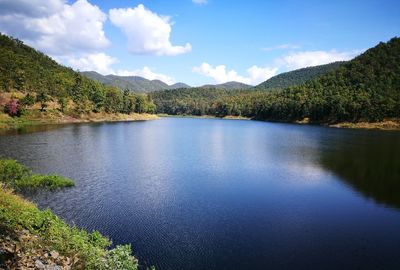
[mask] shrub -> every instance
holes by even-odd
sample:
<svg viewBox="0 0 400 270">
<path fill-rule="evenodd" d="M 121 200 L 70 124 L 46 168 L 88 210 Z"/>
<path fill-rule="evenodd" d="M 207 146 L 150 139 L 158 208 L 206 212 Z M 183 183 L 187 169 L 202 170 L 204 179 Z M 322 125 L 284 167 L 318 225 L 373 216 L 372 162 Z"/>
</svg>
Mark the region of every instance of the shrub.
<svg viewBox="0 0 400 270">
<path fill-rule="evenodd" d="M 35 103 L 35 97 L 29 93 L 24 97 L 20 100 L 21 107 L 22 106 L 29 107 L 34 105 Z"/>
<path fill-rule="evenodd" d="M 12 99 L 5 105 L 4 112 L 10 115 L 11 116 L 20 116 L 22 112 L 20 107 L 19 102 L 17 99 Z"/>
<path fill-rule="evenodd" d="M 7 159 L 0 159 L 0 182 L 4 183 L 9 187 L 18 189 L 35 188 L 47 188 L 51 189 L 63 187 L 69 187 L 74 186 L 74 181 L 70 179 L 61 176 L 55 175 L 47 175 L 35 174 L 29 169 L 15 160 Z"/>
<path fill-rule="evenodd" d="M 13 186 L 15 182 L 16 181 L 29 176 L 31 172 L 28 168 L 14 160 L 8 159 L 0 159 L 0 182 L 2 182 L 6 184 L 7 185 Z"/>
<path fill-rule="evenodd" d="M 61 176 L 55 175 L 46 175 L 35 174 L 27 176 L 15 181 L 15 187 L 20 188 L 48 188 L 52 189 L 62 187 L 69 187 L 74 186 L 74 181 L 70 179 Z"/>
</svg>

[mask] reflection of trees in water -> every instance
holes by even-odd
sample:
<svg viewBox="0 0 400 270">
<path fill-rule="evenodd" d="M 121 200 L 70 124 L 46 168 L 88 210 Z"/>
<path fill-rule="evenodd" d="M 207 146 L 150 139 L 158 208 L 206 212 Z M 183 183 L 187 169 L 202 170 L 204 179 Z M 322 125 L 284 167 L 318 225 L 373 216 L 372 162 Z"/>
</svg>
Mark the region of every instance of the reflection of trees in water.
<svg viewBox="0 0 400 270">
<path fill-rule="evenodd" d="M 333 147 L 325 151 L 321 151 L 321 165 L 332 171 L 341 178 L 348 184 L 355 188 L 358 192 L 369 198 L 373 199 L 377 202 L 393 207 L 400 208 L 400 135 L 393 133 L 380 136 L 378 132 L 376 137 L 371 134 L 368 136 L 356 136 L 333 144 Z"/>
</svg>

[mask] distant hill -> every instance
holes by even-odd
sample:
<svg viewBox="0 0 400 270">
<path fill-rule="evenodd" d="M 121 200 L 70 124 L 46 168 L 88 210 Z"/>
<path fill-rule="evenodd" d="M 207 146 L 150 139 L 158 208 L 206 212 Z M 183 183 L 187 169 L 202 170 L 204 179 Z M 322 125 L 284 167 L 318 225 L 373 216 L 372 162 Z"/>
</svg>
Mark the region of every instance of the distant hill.
<svg viewBox="0 0 400 270">
<path fill-rule="evenodd" d="M 98 73 L 94 71 L 86 71 L 80 73 L 89 78 L 100 82 L 106 85 L 113 86 L 118 88 L 122 90 L 127 89 L 133 92 L 139 92 L 144 93 L 162 90 L 182 88 L 190 88 L 187 84 L 182 83 L 178 83 L 171 85 L 166 84 L 166 83 L 159 80 L 149 80 L 139 76 L 129 76 L 107 75 L 103 75 Z"/>
<path fill-rule="evenodd" d="M 337 61 L 339 62 L 335 62 L 323 65 L 316 66 L 303 68 L 283 73 L 279 74 L 256 86 L 256 89 L 262 90 L 283 89 L 293 86 L 302 84 L 310 80 L 314 79 L 331 71 L 338 68 L 346 62 L 342 61 Z"/>
<path fill-rule="evenodd" d="M 140 95 L 132 93 L 125 93 L 114 87 L 106 86 L 98 82 L 102 77 L 94 73 L 90 75 L 97 76 L 95 80 L 90 79 L 71 69 L 59 64 L 48 56 L 26 45 L 21 41 L 0 33 L 0 93 L 17 91 L 23 94 L 29 94 L 32 100 L 27 104 L 38 102 L 44 105 L 51 100 L 60 104 L 59 107 L 68 107 L 68 102 L 72 100 L 74 113 L 101 112 L 121 113 L 142 112 L 150 112 L 154 110 L 154 104 L 144 95 Z M 21 103 L 29 102 L 26 100 Z"/>
<path fill-rule="evenodd" d="M 233 90 L 248 89 L 254 87 L 250 85 L 249 85 L 239 82 L 234 81 L 230 81 L 225 83 L 212 85 L 213 84 L 209 84 L 201 86 L 200 88 L 206 88 L 208 89 L 213 88 L 227 90 Z"/>
<path fill-rule="evenodd" d="M 300 121 L 318 123 L 363 122 L 375 122 L 382 121 L 388 118 L 400 119 L 400 38 L 394 38 L 385 43 L 382 42 L 350 61 L 336 63 L 293 71 L 279 75 L 263 83 L 258 87 L 245 90 L 233 90 L 203 89 L 197 88 L 169 91 L 156 92 L 151 94 L 159 113 L 178 114 L 212 115 L 221 117 L 226 115 L 243 116 L 256 119 L 279 121 Z"/>
</svg>

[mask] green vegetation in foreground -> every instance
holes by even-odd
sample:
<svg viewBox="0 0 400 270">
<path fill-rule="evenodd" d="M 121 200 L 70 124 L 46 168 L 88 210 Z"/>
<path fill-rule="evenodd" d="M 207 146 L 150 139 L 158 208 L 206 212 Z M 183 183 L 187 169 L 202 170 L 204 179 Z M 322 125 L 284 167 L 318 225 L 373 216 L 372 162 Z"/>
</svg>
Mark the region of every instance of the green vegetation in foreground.
<svg viewBox="0 0 400 270">
<path fill-rule="evenodd" d="M 0 159 L 0 181 L 6 186 L 10 188 L 18 189 L 37 188 L 47 188 L 52 189 L 64 187 L 69 187 L 74 186 L 74 181 L 70 179 L 61 176 L 55 175 L 45 175 L 37 174 L 33 173 L 30 169 L 19 163 L 15 160 L 7 159 Z"/>
<path fill-rule="evenodd" d="M 26 230 L 32 235 L 35 240 L 25 247 L 23 242 L 18 244 L 22 249 L 31 250 L 54 250 L 58 252 L 63 256 L 70 258 L 70 262 L 73 269 L 120 270 L 136 270 L 138 266 L 138 262 L 136 258 L 131 255 L 132 251 L 130 245 L 117 246 L 113 249 L 108 249 L 112 242 L 95 230 L 91 233 L 73 226 L 68 225 L 49 210 L 41 211 L 32 203 L 15 194 L 12 189 L 35 188 L 56 188 L 74 186 L 74 181 L 57 175 L 43 175 L 35 174 L 28 168 L 14 160 L 6 159 L 0 159 L 0 209 L 0 244 L 3 238 L 5 232 L 7 236 Z"/>
<path fill-rule="evenodd" d="M 119 246 L 110 250 L 106 249 L 112 244 L 109 240 L 96 231 L 89 233 L 84 230 L 69 226 L 49 210 L 41 211 L 32 203 L 25 200 L 8 189 L 0 188 L 0 223 L 2 227 L 2 231 L 11 232 L 26 230 L 37 237 L 37 241 L 33 242 L 29 248 L 34 250 L 39 249 L 55 250 L 62 255 L 72 259 L 72 269 L 92 269 L 101 270 L 105 269 L 114 270 L 136 270 L 138 266 L 138 261 L 131 254 L 131 249 L 130 245 Z"/>
<path fill-rule="evenodd" d="M 380 122 L 386 119 L 400 119 L 400 38 L 394 38 L 385 43 L 381 43 L 350 61 L 341 64 L 335 69 L 302 84 L 282 89 L 268 91 L 262 90 L 249 90 L 227 91 L 215 89 L 205 89 L 199 88 L 170 90 L 151 93 L 150 95 L 157 107 L 157 113 L 164 113 L 174 115 L 184 114 L 199 115 L 211 115 L 222 117 L 229 115 L 246 117 L 261 120 L 288 122 L 295 122 L 307 119 L 312 123 L 332 124 L 346 122 Z"/>
</svg>

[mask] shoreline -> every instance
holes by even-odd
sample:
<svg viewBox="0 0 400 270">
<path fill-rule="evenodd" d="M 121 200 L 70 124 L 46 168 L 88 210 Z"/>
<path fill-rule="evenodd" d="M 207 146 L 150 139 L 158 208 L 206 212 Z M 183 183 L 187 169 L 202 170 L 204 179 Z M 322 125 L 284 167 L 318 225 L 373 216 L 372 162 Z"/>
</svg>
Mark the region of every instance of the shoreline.
<svg viewBox="0 0 400 270">
<path fill-rule="evenodd" d="M 224 117 L 219 117 L 211 115 L 200 115 L 202 116 L 194 115 L 174 115 L 162 114 L 158 114 L 156 115 L 160 118 L 190 118 L 209 119 L 215 119 L 234 120 L 252 120 L 251 118 L 240 116 L 233 116 L 229 115 Z"/>
<path fill-rule="evenodd" d="M 8 131 L 17 130 L 25 127 L 43 125 L 57 125 L 81 123 L 90 123 L 113 122 L 143 121 L 160 119 L 157 115 L 144 113 L 140 114 L 136 113 L 132 114 L 126 114 L 116 113 L 112 114 L 106 113 L 91 113 L 75 116 L 67 115 L 55 110 L 42 112 L 38 111 L 31 111 L 29 114 L 18 117 L 11 117 L 6 114 L 0 114 L 0 131 Z"/>
<path fill-rule="evenodd" d="M 282 123 L 302 125 L 313 125 L 317 126 L 334 128 L 349 129 L 379 130 L 388 131 L 400 131 L 400 119 L 386 119 L 380 122 L 342 122 L 333 124 L 325 123 L 313 123 L 306 120 L 290 122 L 279 121 L 275 121 L 256 119 L 252 119 L 247 117 L 237 116 L 230 116 L 220 117 L 209 115 L 204 115 L 200 116 L 194 115 L 175 115 L 161 114 L 157 114 L 158 117 L 163 118 L 189 118 L 212 119 L 237 120 L 251 120 L 267 122 L 276 123 Z"/>
<path fill-rule="evenodd" d="M 287 122 L 271 121 L 267 120 L 253 119 L 241 116 L 233 116 L 229 115 L 224 117 L 220 117 L 209 115 L 203 115 L 199 116 L 195 115 L 178 115 L 137 113 L 129 114 L 113 113 L 113 114 L 101 112 L 102 113 L 93 113 L 83 114 L 78 117 L 61 113 L 57 110 L 50 110 L 43 112 L 31 110 L 29 114 L 18 117 L 11 117 L 4 113 L 0 113 L 0 132 L 7 131 L 17 130 L 25 127 L 45 125 L 62 125 L 67 124 L 120 122 L 121 122 L 156 120 L 162 118 L 188 118 L 211 119 L 236 120 L 252 120 L 276 123 L 288 123 L 300 125 L 316 125 L 325 127 L 347 129 L 381 130 L 386 131 L 400 131 L 400 119 L 393 118 L 384 120 L 380 122 L 342 122 L 333 124 L 325 123 L 314 123 L 310 122 L 306 119 L 301 121 Z"/>
</svg>

